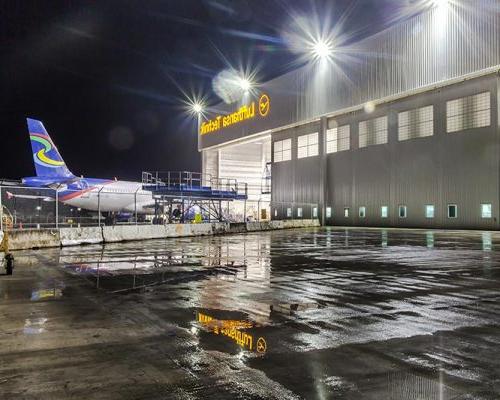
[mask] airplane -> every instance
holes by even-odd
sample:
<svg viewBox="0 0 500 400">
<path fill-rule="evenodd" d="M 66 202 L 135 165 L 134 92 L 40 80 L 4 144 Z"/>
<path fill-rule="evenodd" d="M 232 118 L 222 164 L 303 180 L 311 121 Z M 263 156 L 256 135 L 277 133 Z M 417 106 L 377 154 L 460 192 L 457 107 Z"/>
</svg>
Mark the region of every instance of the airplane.
<svg viewBox="0 0 500 400">
<path fill-rule="evenodd" d="M 22 178 L 23 186 L 34 188 L 50 188 L 57 192 L 57 201 L 78 208 L 106 213 L 126 213 L 151 214 L 154 204 L 152 192 L 143 190 L 143 184 L 139 182 L 124 181 L 105 179 L 76 177 L 67 167 L 57 148 L 54 144 L 41 121 L 27 118 L 27 123 L 31 144 L 36 173 L 36 176 Z M 15 194 L 9 193 L 8 196 L 23 198 L 34 198 L 46 201 L 55 201 L 55 194 L 39 196 Z"/>
</svg>

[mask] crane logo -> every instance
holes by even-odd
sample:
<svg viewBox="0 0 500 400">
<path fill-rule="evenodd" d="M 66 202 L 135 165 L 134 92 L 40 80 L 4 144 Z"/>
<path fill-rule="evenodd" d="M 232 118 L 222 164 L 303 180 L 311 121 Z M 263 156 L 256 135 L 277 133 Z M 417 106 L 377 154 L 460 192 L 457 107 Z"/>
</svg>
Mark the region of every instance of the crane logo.
<svg viewBox="0 0 500 400">
<path fill-rule="evenodd" d="M 264 338 L 260 337 L 259 337 L 257 341 L 257 346 L 256 348 L 258 353 L 265 353 L 267 349 L 267 344 Z"/>
<path fill-rule="evenodd" d="M 270 99 L 268 95 L 264 94 L 260 97 L 259 102 L 259 112 L 262 117 L 266 117 L 270 110 Z"/>
</svg>

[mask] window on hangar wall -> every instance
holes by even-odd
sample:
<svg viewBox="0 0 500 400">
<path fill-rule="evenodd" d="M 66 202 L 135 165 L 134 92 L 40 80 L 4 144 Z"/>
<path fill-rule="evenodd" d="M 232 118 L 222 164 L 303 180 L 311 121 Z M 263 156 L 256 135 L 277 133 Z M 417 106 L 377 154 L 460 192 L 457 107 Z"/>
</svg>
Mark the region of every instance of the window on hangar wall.
<svg viewBox="0 0 500 400">
<path fill-rule="evenodd" d="M 388 215 L 389 211 L 388 206 L 382 206 L 381 209 L 381 218 L 388 218 Z"/>
<path fill-rule="evenodd" d="M 326 218 L 331 218 L 332 216 L 332 209 L 331 207 L 327 207 L 326 210 Z"/>
<path fill-rule="evenodd" d="M 364 206 L 360 206 L 359 208 L 359 212 L 358 214 L 360 218 L 365 218 L 366 216 L 366 207 Z"/>
<path fill-rule="evenodd" d="M 283 140 L 274 142 L 273 146 L 274 152 L 274 163 L 278 162 L 287 161 L 291 160 L 291 146 L 292 140 L 290 139 L 287 139 Z"/>
<path fill-rule="evenodd" d="M 493 218 L 492 217 L 492 205 L 487 203 L 485 204 L 481 204 L 481 217 L 485 219 Z"/>
<path fill-rule="evenodd" d="M 425 137 L 433 135 L 434 127 L 434 120 L 433 105 L 423 107 L 403 112 L 398 113 L 398 140 L 401 141 L 412 139 Z"/>
<path fill-rule="evenodd" d="M 326 130 L 326 153 L 334 153 L 342 151 L 349 150 L 350 146 L 350 125 L 344 125 L 342 126 L 333 128 Z"/>
<path fill-rule="evenodd" d="M 434 218 L 435 214 L 435 206 L 430 204 L 425 206 L 425 216 L 430 219 Z"/>
<path fill-rule="evenodd" d="M 487 127 L 491 125 L 491 96 L 489 91 L 475 95 L 461 98 L 455 100 L 447 101 L 446 107 L 447 132 L 451 133 L 474 128 Z"/>
<path fill-rule="evenodd" d="M 407 216 L 407 206 L 403 205 L 399 205 L 398 210 L 399 219 L 400 218 L 406 218 Z"/>
<path fill-rule="evenodd" d="M 374 145 L 383 144 L 388 143 L 388 120 L 387 116 L 377 118 L 360 122 L 359 125 L 359 147 L 362 148 Z"/>
<path fill-rule="evenodd" d="M 319 155 L 318 138 L 318 133 L 316 132 L 310 134 L 299 136 L 297 140 L 298 149 L 297 150 L 297 158 L 303 158 L 315 156 Z"/>
<path fill-rule="evenodd" d="M 448 218 L 455 219 L 453 218 L 457 218 L 458 214 L 458 208 L 456 204 L 449 204 L 448 207 Z"/>
</svg>

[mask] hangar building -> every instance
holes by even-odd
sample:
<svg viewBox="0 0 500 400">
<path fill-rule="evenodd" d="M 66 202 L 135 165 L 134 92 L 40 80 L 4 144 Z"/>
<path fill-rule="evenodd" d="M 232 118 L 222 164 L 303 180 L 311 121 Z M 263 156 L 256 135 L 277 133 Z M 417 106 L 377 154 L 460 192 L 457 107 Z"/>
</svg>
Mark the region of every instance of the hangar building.
<svg viewBox="0 0 500 400">
<path fill-rule="evenodd" d="M 445 7 L 432 7 L 373 36 L 349 45 L 349 52 L 335 52 L 332 59 L 312 62 L 259 86 L 257 93 L 248 93 L 238 103 L 218 105 L 199 124 L 199 149 L 202 154 L 203 172 L 218 177 L 231 177 L 249 183 L 249 200 L 257 200 L 268 208 L 268 218 L 318 217 L 325 225 L 500 229 L 500 127 L 499 123 L 500 63 L 500 3 L 496 0 L 482 0 L 463 6 L 460 1 L 449 2 Z M 304 203 L 316 203 L 318 207 L 302 208 Z M 270 188 L 262 183 L 271 174 Z"/>
</svg>

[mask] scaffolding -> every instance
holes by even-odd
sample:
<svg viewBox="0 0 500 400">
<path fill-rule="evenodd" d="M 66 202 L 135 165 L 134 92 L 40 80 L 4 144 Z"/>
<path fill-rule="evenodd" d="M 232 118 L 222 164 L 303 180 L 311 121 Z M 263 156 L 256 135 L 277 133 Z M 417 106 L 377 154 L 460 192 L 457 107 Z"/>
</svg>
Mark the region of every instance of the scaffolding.
<svg viewBox="0 0 500 400">
<path fill-rule="evenodd" d="M 158 171 L 153 172 L 143 171 L 142 177 L 143 190 L 151 191 L 155 202 L 154 209 L 155 221 L 159 223 L 186 222 L 191 220 L 198 222 L 205 220 L 212 221 L 231 222 L 231 217 L 229 213 L 229 203 L 235 201 L 242 201 L 246 203 L 248 196 L 248 188 L 246 183 L 239 182 L 235 179 L 219 178 L 197 172 L 185 171 L 168 171 L 164 172 Z M 223 203 L 227 203 L 227 208 L 223 207 Z"/>
</svg>

